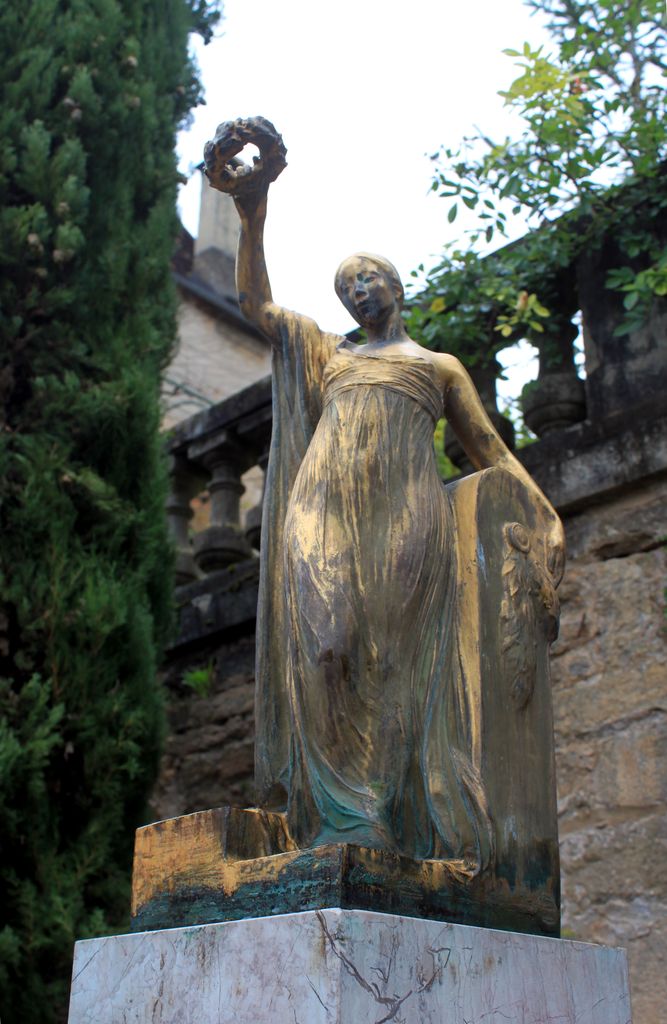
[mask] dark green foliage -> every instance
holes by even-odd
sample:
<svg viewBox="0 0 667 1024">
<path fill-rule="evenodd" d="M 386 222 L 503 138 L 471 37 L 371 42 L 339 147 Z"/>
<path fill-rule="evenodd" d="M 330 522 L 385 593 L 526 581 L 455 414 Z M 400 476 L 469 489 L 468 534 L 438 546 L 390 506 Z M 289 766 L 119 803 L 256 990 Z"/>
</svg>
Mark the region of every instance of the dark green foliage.
<svg viewBox="0 0 667 1024">
<path fill-rule="evenodd" d="M 579 254 L 614 240 L 616 263 L 605 282 L 625 312 L 615 331 L 620 336 L 643 326 L 667 294 L 667 251 L 664 234 L 667 139 L 667 40 L 664 0 L 526 0 L 527 7 L 546 18 L 552 42 L 545 47 L 524 46 L 507 51 L 520 73 L 501 95 L 522 120 L 524 129 L 513 138 L 493 139 L 480 132 L 438 153 L 432 189 L 451 202 L 448 218 L 451 224 L 463 208 L 475 213 L 467 247 L 449 246 L 439 264 L 428 272 L 411 314 L 410 331 L 427 345 L 455 352 L 470 367 L 490 362 L 498 350 L 525 336 L 544 351 L 542 335 L 556 329 L 549 320 L 559 308 L 564 274 Z M 535 229 L 519 243 L 480 260 L 481 249 L 506 234 L 508 217 L 521 213 Z"/>
<path fill-rule="evenodd" d="M 173 342 L 175 302 L 168 265 L 176 231 L 174 133 L 200 95 L 196 74 L 187 57 L 188 31 L 209 35 L 215 16 L 201 0 L 6 0 L 0 6 L 0 392 L 4 414 L 0 429 L 0 1006 L 2 1024 L 47 1024 L 65 1019 L 73 940 L 124 926 L 127 917 L 132 840 L 157 763 L 162 727 L 162 700 L 156 680 L 156 659 L 171 618 L 171 555 L 164 527 L 165 474 L 159 444 L 159 376 Z"/>
</svg>

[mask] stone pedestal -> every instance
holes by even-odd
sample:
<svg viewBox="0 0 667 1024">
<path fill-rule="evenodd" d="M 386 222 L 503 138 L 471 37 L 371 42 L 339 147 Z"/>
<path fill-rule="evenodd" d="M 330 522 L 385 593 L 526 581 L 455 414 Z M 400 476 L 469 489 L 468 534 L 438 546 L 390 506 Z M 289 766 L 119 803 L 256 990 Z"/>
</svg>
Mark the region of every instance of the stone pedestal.
<svg viewBox="0 0 667 1024">
<path fill-rule="evenodd" d="M 81 941 L 76 945 L 69 1024 L 263 1024 L 452 1024 L 630 1024 L 631 1015 L 625 952 L 582 943 L 358 910 L 329 909 Z"/>
</svg>

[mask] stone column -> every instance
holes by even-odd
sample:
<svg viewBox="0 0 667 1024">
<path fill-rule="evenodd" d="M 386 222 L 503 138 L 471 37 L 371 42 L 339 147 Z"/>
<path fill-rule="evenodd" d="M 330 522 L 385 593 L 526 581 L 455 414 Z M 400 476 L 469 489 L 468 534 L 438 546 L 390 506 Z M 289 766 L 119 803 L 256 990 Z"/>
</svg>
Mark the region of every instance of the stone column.
<svg viewBox="0 0 667 1024">
<path fill-rule="evenodd" d="M 171 455 L 169 459 L 170 465 L 170 492 L 167 499 L 166 508 L 169 527 L 176 547 L 176 561 L 175 572 L 177 585 L 186 584 L 199 576 L 194 560 L 192 546 L 189 536 L 189 523 L 192 517 L 191 499 L 204 488 L 206 476 L 185 458 Z"/>
<path fill-rule="evenodd" d="M 257 463 L 264 475 L 264 484 L 262 492 L 262 497 L 259 503 L 248 511 L 246 518 L 245 536 L 253 549 L 259 551 L 261 539 L 261 527 L 266 481 L 266 472 L 269 456 L 268 447 L 257 459 Z"/>
<path fill-rule="evenodd" d="M 240 522 L 240 497 L 244 490 L 241 475 L 253 460 L 225 430 L 203 441 L 194 443 L 188 449 L 189 458 L 196 459 L 210 472 L 209 492 L 211 497 L 210 508 L 210 526 L 194 537 L 194 558 L 199 569 L 207 574 L 252 556 L 252 550 L 241 529 Z"/>
<path fill-rule="evenodd" d="M 578 377 L 574 361 L 574 342 L 578 334 L 578 328 L 572 321 L 574 309 L 562 312 L 554 311 L 550 317 L 544 320 L 544 333 L 530 337 L 539 352 L 539 368 L 537 380 L 528 384 L 521 395 L 521 406 L 526 424 L 539 438 L 552 431 L 568 427 L 586 418 L 586 398 L 584 381 Z"/>
</svg>

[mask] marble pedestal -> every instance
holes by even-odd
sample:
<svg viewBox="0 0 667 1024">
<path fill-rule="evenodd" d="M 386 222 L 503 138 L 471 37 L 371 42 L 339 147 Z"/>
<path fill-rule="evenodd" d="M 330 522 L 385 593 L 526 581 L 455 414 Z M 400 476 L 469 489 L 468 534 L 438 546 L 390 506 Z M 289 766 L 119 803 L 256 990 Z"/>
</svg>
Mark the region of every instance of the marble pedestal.
<svg viewBox="0 0 667 1024">
<path fill-rule="evenodd" d="M 553 1024 L 629 1024 L 631 1018 L 626 952 L 582 943 L 366 911 L 329 909 L 81 941 L 76 944 L 69 1024 L 300 1024 Z"/>
</svg>

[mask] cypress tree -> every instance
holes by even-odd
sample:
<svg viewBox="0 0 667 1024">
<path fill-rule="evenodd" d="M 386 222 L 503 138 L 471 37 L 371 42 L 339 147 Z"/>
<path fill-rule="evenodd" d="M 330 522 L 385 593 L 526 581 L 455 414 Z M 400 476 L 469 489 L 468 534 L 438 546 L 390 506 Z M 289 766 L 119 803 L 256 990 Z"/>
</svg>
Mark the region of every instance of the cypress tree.
<svg viewBox="0 0 667 1024">
<path fill-rule="evenodd" d="M 198 77 L 186 50 L 189 31 L 209 36 L 217 14 L 205 0 L 5 0 L 0 6 L 0 270 L 0 392 L 4 417 L 0 426 L 0 1017 L 4 1024 L 48 1024 L 65 1019 L 72 948 L 75 939 L 123 928 L 127 920 L 132 841 L 157 764 L 164 713 L 155 668 L 171 615 L 171 556 L 164 525 L 165 474 L 159 445 L 159 374 L 169 356 L 175 332 L 175 299 L 168 266 L 176 232 L 174 135 L 199 95 Z"/>
</svg>

